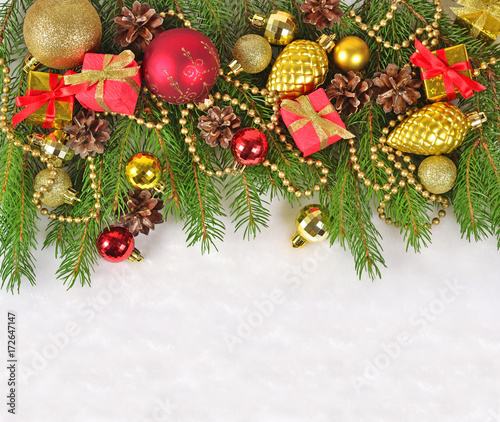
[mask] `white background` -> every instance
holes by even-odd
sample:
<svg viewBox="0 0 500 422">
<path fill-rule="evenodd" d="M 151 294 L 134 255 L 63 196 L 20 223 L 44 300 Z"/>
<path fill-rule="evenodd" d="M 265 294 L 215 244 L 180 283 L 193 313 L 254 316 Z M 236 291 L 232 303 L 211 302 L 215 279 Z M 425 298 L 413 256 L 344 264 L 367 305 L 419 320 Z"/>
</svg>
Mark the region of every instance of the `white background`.
<svg viewBox="0 0 500 422">
<path fill-rule="evenodd" d="M 229 220 L 227 237 L 218 252 L 202 257 L 198 247 L 186 248 L 182 225 L 169 220 L 148 237 L 138 237 L 138 246 L 146 257 L 142 264 L 110 264 L 102 261 L 91 288 L 76 287 L 68 292 L 54 276 L 57 266 L 52 249 L 38 253 L 38 286 L 30 287 L 26 282 L 19 297 L 0 292 L 0 421 L 32 422 L 251 421 L 289 422 L 454 421 L 500 422 L 500 257 L 494 240 L 471 244 L 460 238 L 458 226 L 451 215 L 433 230 L 433 243 L 420 254 L 405 253 L 405 244 L 395 228 L 377 222 L 384 238 L 382 242 L 388 267 L 379 281 L 357 280 L 351 255 L 337 245 L 329 249 L 326 243 L 310 244 L 298 251 L 289 246 L 297 210 L 284 203 L 275 202 L 271 206 L 271 226 L 254 241 L 243 241 L 240 234 L 233 235 Z M 19 374 L 17 417 L 7 414 L 6 328 L 7 310 L 17 313 Z"/>
</svg>

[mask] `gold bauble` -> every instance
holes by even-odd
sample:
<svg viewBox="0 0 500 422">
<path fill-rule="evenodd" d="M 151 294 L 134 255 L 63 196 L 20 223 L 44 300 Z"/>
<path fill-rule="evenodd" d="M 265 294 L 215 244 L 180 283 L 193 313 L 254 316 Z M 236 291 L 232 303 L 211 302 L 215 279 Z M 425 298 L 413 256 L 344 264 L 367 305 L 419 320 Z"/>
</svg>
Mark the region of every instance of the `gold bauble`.
<svg viewBox="0 0 500 422">
<path fill-rule="evenodd" d="M 369 48 L 366 42 L 360 38 L 355 36 L 347 36 L 339 40 L 333 51 L 332 56 L 334 65 L 342 71 L 347 73 L 349 71 L 359 71 L 365 68 L 369 61 L 370 57 L 370 53 Z"/>
<path fill-rule="evenodd" d="M 34 190 L 39 191 L 40 187 L 44 185 L 49 188 L 47 192 L 43 193 L 40 200 L 43 205 L 50 207 L 56 207 L 65 203 L 68 190 L 72 188 L 72 183 L 68 174 L 64 171 L 60 169 L 54 169 L 57 171 L 57 175 L 54 179 L 54 183 L 52 185 L 48 186 L 47 181 L 51 177 L 50 174 L 51 170 L 46 169 L 39 172 L 35 178 L 34 185 Z"/>
<path fill-rule="evenodd" d="M 24 37 L 27 48 L 36 59 L 45 66 L 56 69 L 70 69 L 82 65 L 85 53 L 96 51 L 101 41 L 102 31 L 101 21 L 97 12 L 88 0 L 38 0 L 29 8 L 24 21 Z"/>
<path fill-rule="evenodd" d="M 327 238 L 328 232 L 325 222 L 327 218 L 326 213 L 322 206 L 318 204 L 310 204 L 301 209 L 296 219 L 296 227 L 297 231 L 292 238 L 292 246 L 295 248 L 300 248 L 309 242 L 319 242 Z"/>
<path fill-rule="evenodd" d="M 437 156 L 430 156 L 423 160 L 418 169 L 418 176 L 422 185 L 423 185 L 425 189 L 434 194 L 442 194 L 447 192 L 453 188 L 457 175 L 457 170 L 455 165 L 452 160 L 445 156 L 439 155 Z"/>
<path fill-rule="evenodd" d="M 128 181 L 133 187 L 146 190 L 154 188 L 161 182 L 163 171 L 161 164 L 158 158 L 147 152 L 141 152 L 131 157 L 127 163 L 125 169 L 125 175 Z"/>
<path fill-rule="evenodd" d="M 247 34 L 238 39 L 233 48 L 233 57 L 241 66 L 246 73 L 254 74 L 263 71 L 269 64 L 272 58 L 272 50 L 268 41 L 261 36 L 253 34 Z"/>
<path fill-rule="evenodd" d="M 283 46 L 292 42 L 299 28 L 298 22 L 294 16 L 287 12 L 276 10 L 266 16 L 259 14 L 254 15 L 251 21 L 252 25 L 258 28 L 264 28 L 263 37 L 270 43 Z"/>
<path fill-rule="evenodd" d="M 468 132 L 469 128 L 476 128 L 481 126 L 482 122 L 487 121 L 483 113 L 471 113 L 468 115 L 464 113 L 456 106 L 447 102 L 437 102 L 426 106 L 418 110 L 412 114 L 396 127 L 389 136 L 387 140 L 387 144 L 394 148 L 404 152 L 426 155 L 446 154 L 460 146 Z"/>
<path fill-rule="evenodd" d="M 306 95 L 312 92 L 320 85 L 324 82 L 328 71 L 328 61 L 327 52 L 331 50 L 335 44 L 333 42 L 334 37 L 322 36 L 318 42 L 303 40 L 297 40 L 286 46 L 280 54 L 274 64 L 270 73 L 267 84 L 268 91 L 276 91 L 280 99 L 294 99 L 302 95 Z"/>
</svg>

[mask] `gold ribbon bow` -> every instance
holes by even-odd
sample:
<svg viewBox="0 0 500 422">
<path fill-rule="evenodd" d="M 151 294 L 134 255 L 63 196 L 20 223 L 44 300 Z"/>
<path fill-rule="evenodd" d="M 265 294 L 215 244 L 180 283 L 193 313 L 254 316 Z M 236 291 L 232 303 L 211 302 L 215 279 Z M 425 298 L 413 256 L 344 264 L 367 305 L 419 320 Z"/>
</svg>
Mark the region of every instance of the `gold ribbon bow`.
<svg viewBox="0 0 500 422">
<path fill-rule="evenodd" d="M 319 111 L 315 110 L 308 96 L 299 96 L 295 101 L 286 99 L 282 101 L 281 108 L 287 111 L 303 117 L 288 126 L 288 131 L 292 134 L 311 122 L 320 140 L 320 148 L 322 149 L 328 146 L 328 138 L 337 135 L 344 139 L 354 138 L 354 135 L 345 129 L 331 121 L 324 118 L 322 116 L 335 112 L 333 105 L 329 104 Z"/>
<path fill-rule="evenodd" d="M 107 80 L 119 81 L 125 83 L 131 87 L 138 96 L 140 89 L 139 84 L 132 78 L 137 75 L 140 67 L 135 67 L 125 68 L 135 59 L 135 55 L 130 50 L 125 50 L 117 56 L 106 54 L 104 58 L 102 70 L 97 70 L 83 69 L 81 74 L 68 75 L 64 77 L 66 84 L 73 85 L 87 83 L 91 86 L 97 83 L 95 98 L 100 107 L 104 110 L 109 112 L 113 111 L 107 105 L 104 100 L 104 82 Z"/>
</svg>

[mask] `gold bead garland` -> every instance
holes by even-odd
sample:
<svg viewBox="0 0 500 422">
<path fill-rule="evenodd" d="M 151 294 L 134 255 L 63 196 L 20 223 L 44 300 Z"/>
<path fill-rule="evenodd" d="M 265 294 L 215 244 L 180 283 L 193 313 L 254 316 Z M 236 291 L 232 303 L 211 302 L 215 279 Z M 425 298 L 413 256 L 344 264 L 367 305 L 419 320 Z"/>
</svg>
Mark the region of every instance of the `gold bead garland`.
<svg viewBox="0 0 500 422">
<path fill-rule="evenodd" d="M 434 21 L 423 28 L 420 27 L 416 29 L 415 33 L 411 34 L 407 40 L 393 45 L 388 41 L 383 40 L 383 38 L 376 34 L 379 30 L 387 25 L 388 21 L 394 19 L 394 13 L 398 8 L 398 3 L 404 3 L 404 0 L 395 0 L 390 7 L 391 11 L 387 12 L 385 18 L 370 28 L 354 10 L 352 10 L 346 15 L 351 18 L 352 18 L 362 31 L 367 32 L 368 37 L 375 38 L 376 42 L 380 44 L 387 49 L 391 48 L 397 51 L 401 49 L 410 47 L 412 41 L 414 41 L 417 35 L 422 35 L 425 31 L 428 38 L 421 42 L 426 46 L 430 44 L 434 46 L 438 45 L 440 32 L 438 29 L 440 20 L 444 9 L 442 8 L 440 0 L 434 0 L 434 4 L 436 7 L 436 11 L 434 15 Z"/>
<path fill-rule="evenodd" d="M 78 224 L 82 222 L 87 223 L 93 218 L 98 218 L 100 207 L 100 195 L 96 192 L 94 195 L 96 201 L 91 212 L 87 215 L 82 217 L 78 216 L 70 216 L 58 215 L 53 212 L 49 214 L 48 209 L 42 207 L 41 200 L 43 194 L 49 191 L 53 183 L 56 176 L 56 172 L 54 168 L 54 164 L 49 160 L 49 156 L 41 153 L 39 149 L 34 148 L 28 143 L 24 144 L 21 140 L 15 139 L 13 128 L 7 125 L 8 100 L 8 94 L 10 91 L 8 85 L 11 81 L 10 77 L 6 76 L 11 72 L 9 68 L 5 63 L 4 59 L 0 57 L 0 66 L 2 66 L 2 72 L 5 76 L 3 81 L 6 85 L 3 89 L 2 103 L 6 105 L 1 106 L 0 125 L 8 140 L 12 142 L 14 146 L 22 148 L 24 153 L 30 153 L 34 158 L 39 158 L 42 163 L 46 163 L 46 167 L 51 171 L 51 177 L 47 181 L 47 185 L 41 186 L 39 191 L 35 191 L 33 195 L 33 202 L 42 215 L 49 215 L 50 219 L 54 220 L 58 219 L 61 222 L 74 223 Z M 93 164 L 93 157 L 88 156 L 87 160 L 92 163 L 89 166 L 90 171 L 89 177 L 92 182 L 91 187 L 95 192 L 97 188 L 95 181 L 97 178 L 95 171 L 95 164 Z"/>
<path fill-rule="evenodd" d="M 377 210 L 380 219 L 384 220 L 388 224 L 398 224 L 386 215 L 386 203 L 391 200 L 391 195 L 398 193 L 399 189 L 408 185 L 414 185 L 415 190 L 421 194 L 425 199 L 440 202 L 443 209 L 438 212 L 438 217 L 431 219 L 432 225 L 437 225 L 446 214 L 445 209 L 449 207 L 449 199 L 441 195 L 432 194 L 423 188 L 423 186 L 418 182 L 414 173 L 416 166 L 412 163 L 410 156 L 385 144 L 387 140 L 386 136 L 390 131 L 389 127 L 395 127 L 398 122 L 394 120 L 391 120 L 388 127 L 382 129 L 383 136 L 379 137 L 379 143 L 375 146 L 371 147 L 371 158 L 374 162 L 377 168 L 384 169 L 388 177 L 388 182 L 382 185 L 375 183 L 368 179 L 358 163 L 359 158 L 356 154 L 355 142 L 354 138 L 349 140 L 350 150 L 349 148 L 350 159 L 353 164 L 353 168 L 358 178 L 362 180 L 365 186 L 370 186 L 377 192 L 381 190 L 386 191 L 383 199 L 378 205 Z M 387 155 L 387 159 L 394 163 L 394 168 L 386 166 L 385 162 L 379 160 L 379 151 Z M 396 186 L 397 179 L 394 173 L 394 169 L 399 170 L 401 178 Z M 405 117 L 405 115 L 399 115 L 397 120 L 402 121 Z M 412 110 L 409 110 L 406 114 L 411 114 Z M 403 168 L 405 164 L 407 168 Z"/>
</svg>

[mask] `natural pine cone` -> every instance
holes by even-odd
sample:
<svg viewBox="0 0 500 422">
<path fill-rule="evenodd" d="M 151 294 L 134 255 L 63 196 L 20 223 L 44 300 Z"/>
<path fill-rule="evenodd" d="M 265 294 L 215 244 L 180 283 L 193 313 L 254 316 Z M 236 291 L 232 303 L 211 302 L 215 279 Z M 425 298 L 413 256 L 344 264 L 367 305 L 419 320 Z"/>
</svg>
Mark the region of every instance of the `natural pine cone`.
<svg viewBox="0 0 500 422">
<path fill-rule="evenodd" d="M 219 145 L 224 148 L 228 147 L 233 136 L 233 130 L 241 125 L 241 119 L 235 115 L 231 106 L 228 106 L 221 110 L 219 107 L 215 106 L 210 108 L 205 116 L 200 116 L 199 119 L 198 127 L 202 132 L 200 134 L 210 146 L 215 147 Z"/>
<path fill-rule="evenodd" d="M 337 111 L 347 116 L 361 110 L 370 99 L 372 94 L 372 83 L 371 79 L 362 79 L 361 76 L 353 71 L 349 71 L 346 76 L 342 74 L 335 74 L 334 78 L 329 86 L 325 90 L 328 97 L 331 101 Z"/>
<path fill-rule="evenodd" d="M 306 23 L 310 23 L 316 26 L 318 30 L 322 30 L 326 27 L 332 28 L 334 23 L 338 22 L 343 15 L 343 13 L 339 8 L 340 0 L 306 0 L 300 7 L 301 11 L 304 12 L 303 21 Z"/>
<path fill-rule="evenodd" d="M 74 150 L 76 155 L 80 155 L 83 159 L 88 155 L 93 156 L 97 153 L 102 154 L 105 146 L 110 138 L 111 130 L 108 128 L 109 122 L 105 120 L 96 118 L 94 110 L 88 110 L 87 113 L 80 111 L 73 119 L 74 125 L 66 125 L 63 130 L 71 136 L 65 145 Z"/>
<path fill-rule="evenodd" d="M 142 4 L 138 1 L 134 1 L 132 11 L 125 7 L 122 8 L 122 14 L 115 16 L 114 20 L 118 34 L 115 38 L 115 42 L 123 47 L 129 47 L 137 56 L 140 52 L 144 52 L 154 38 L 165 30 L 161 26 L 163 23 L 163 18 L 147 3 Z"/>
<path fill-rule="evenodd" d="M 407 65 L 401 71 L 396 64 L 389 64 L 385 71 L 375 73 L 373 82 L 376 87 L 374 90 L 375 95 L 377 95 L 377 104 L 382 105 L 385 112 L 387 113 L 394 109 L 395 114 L 401 114 L 406 112 L 407 105 L 411 107 L 421 96 L 420 92 L 416 90 L 422 85 L 421 80 L 412 76 L 411 66 Z"/>
<path fill-rule="evenodd" d="M 163 200 L 152 197 L 151 191 L 147 190 L 136 189 L 134 190 L 130 189 L 127 204 L 130 212 L 120 217 L 119 222 L 127 228 L 135 237 L 140 233 L 148 235 L 150 229 L 155 230 L 155 224 L 163 223 L 163 219 L 161 214 L 157 212 L 163 208 Z"/>
</svg>

